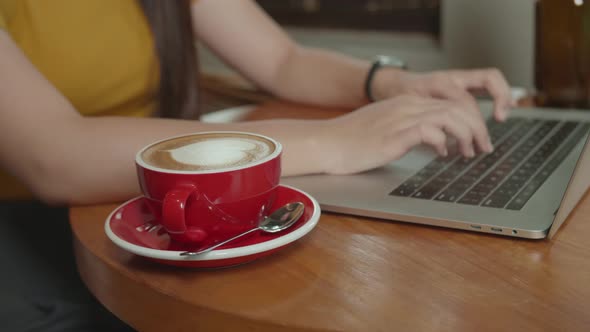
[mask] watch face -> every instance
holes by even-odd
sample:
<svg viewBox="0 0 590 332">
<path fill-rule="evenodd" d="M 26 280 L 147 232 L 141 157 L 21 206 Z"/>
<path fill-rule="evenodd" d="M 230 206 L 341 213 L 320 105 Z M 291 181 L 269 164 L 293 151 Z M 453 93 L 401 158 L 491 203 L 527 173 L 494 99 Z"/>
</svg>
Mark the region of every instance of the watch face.
<svg viewBox="0 0 590 332">
<path fill-rule="evenodd" d="M 399 68 L 406 69 L 407 67 L 406 63 L 401 59 L 393 56 L 386 56 L 382 55 L 377 57 L 382 66 L 387 66 Z"/>
</svg>

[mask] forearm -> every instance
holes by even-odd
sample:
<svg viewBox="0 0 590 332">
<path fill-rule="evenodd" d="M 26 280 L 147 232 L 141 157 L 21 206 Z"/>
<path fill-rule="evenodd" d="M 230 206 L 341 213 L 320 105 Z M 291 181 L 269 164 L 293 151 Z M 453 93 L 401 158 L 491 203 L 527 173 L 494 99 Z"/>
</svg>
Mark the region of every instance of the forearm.
<svg viewBox="0 0 590 332">
<path fill-rule="evenodd" d="M 253 1 L 245 0 L 240 1 L 230 0 L 201 0 L 194 3 L 192 11 L 194 28 L 198 38 L 229 64 L 257 85 L 284 99 L 316 105 L 352 108 L 366 103 L 363 86 L 370 63 L 332 52 L 299 46 L 263 11 Z"/>
<path fill-rule="evenodd" d="M 326 50 L 299 47 L 292 50 L 268 88 L 271 92 L 280 97 L 289 100 L 317 105 L 352 108 L 366 104 L 367 100 L 364 91 L 364 84 L 370 64 L 368 62 Z"/>
<path fill-rule="evenodd" d="M 315 135 L 322 123 L 321 121 L 273 120 L 227 124 L 207 124 L 194 121 L 108 117 L 98 118 L 83 118 L 56 132 L 50 145 L 39 144 L 31 153 L 37 156 L 33 162 L 38 163 L 34 174 L 21 174 L 25 181 L 44 200 L 54 204 L 82 204 L 123 200 L 139 194 L 134 162 L 135 155 L 144 146 L 150 143 L 167 137 L 202 131 L 223 130 L 256 132 L 275 138 L 283 144 L 283 175 L 320 172 L 323 170 L 321 155 L 316 147 Z"/>
</svg>

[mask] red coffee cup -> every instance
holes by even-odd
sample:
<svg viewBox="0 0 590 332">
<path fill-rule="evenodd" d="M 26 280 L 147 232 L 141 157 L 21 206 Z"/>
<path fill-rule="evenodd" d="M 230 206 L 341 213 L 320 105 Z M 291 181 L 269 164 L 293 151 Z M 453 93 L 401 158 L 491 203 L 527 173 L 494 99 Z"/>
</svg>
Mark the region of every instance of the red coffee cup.
<svg viewBox="0 0 590 332">
<path fill-rule="evenodd" d="M 271 212 L 267 210 L 272 205 L 280 179 L 282 146 L 271 138 L 257 134 L 240 132 L 204 132 L 170 138 L 153 143 L 140 150 L 136 156 L 136 166 L 141 189 L 152 211 L 173 240 L 190 244 L 198 248 L 206 248 L 257 226 L 259 221 Z"/>
</svg>

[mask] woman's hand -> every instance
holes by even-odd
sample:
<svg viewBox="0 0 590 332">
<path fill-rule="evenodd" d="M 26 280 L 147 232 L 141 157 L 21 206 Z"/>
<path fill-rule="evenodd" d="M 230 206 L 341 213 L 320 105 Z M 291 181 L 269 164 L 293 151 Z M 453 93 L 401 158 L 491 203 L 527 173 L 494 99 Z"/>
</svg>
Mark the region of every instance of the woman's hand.
<svg viewBox="0 0 590 332">
<path fill-rule="evenodd" d="M 507 118 L 510 107 L 514 106 L 511 96 L 509 85 L 500 71 L 496 69 L 436 71 L 428 73 L 414 73 L 395 69 L 385 68 L 376 74 L 374 84 L 374 94 L 378 100 L 385 99 L 405 94 L 411 94 L 419 96 L 451 100 L 461 102 L 468 108 L 478 109 L 475 99 L 470 92 L 481 92 L 489 94 L 494 100 L 494 117 L 499 121 L 503 121 Z"/>
<path fill-rule="evenodd" d="M 467 157 L 474 157 L 476 148 L 485 152 L 491 152 L 493 148 L 489 139 L 487 128 L 479 110 L 470 107 L 462 100 L 448 100 L 412 95 L 404 95 L 368 105 L 348 114 L 325 122 L 327 128 L 320 133 L 320 144 L 325 152 L 324 172 L 332 174 L 349 174 L 367 170 L 382 166 L 401 157 L 416 145 L 426 144 L 434 148 L 443 157 L 448 154 L 447 145 L 449 136 L 455 139 L 461 153 Z"/>
</svg>

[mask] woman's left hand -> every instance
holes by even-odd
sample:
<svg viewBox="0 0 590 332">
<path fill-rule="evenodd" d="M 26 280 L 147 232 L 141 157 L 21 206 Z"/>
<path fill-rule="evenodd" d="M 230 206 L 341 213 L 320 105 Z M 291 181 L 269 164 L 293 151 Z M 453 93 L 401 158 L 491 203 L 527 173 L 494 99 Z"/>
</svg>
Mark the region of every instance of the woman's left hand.
<svg viewBox="0 0 590 332">
<path fill-rule="evenodd" d="M 395 69 L 383 68 L 377 75 L 375 79 L 374 92 L 376 99 L 385 99 L 404 94 L 411 94 L 426 97 L 445 99 L 462 102 L 469 108 L 478 108 L 476 101 L 472 94 L 484 92 L 490 95 L 494 101 L 494 116 L 497 121 L 504 121 L 508 116 L 510 108 L 516 106 L 511 97 L 510 88 L 503 74 L 496 69 L 459 70 L 437 71 L 425 73 L 416 73 Z"/>
</svg>

